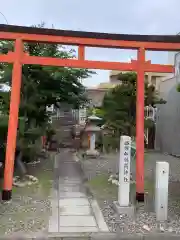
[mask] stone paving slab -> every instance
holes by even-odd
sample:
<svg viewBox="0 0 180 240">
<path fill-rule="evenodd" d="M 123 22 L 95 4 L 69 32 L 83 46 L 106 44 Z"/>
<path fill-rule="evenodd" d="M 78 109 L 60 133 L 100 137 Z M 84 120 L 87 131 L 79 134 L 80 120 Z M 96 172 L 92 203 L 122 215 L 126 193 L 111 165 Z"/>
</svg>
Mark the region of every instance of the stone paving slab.
<svg viewBox="0 0 180 240">
<path fill-rule="evenodd" d="M 91 215 L 91 210 L 89 206 L 75 206 L 77 207 L 69 206 L 63 206 L 65 207 L 60 207 L 59 210 L 59 215 L 64 216 L 68 215 L 71 216 L 76 215 L 74 216 L 83 215 Z"/>
<path fill-rule="evenodd" d="M 87 198 L 65 198 L 63 199 L 59 199 L 59 205 L 60 207 L 67 206 L 75 206 L 73 207 L 80 206 L 85 206 L 83 205 L 89 206 L 90 204 Z"/>
<path fill-rule="evenodd" d="M 86 197 L 85 193 L 79 192 L 72 192 L 64 191 L 60 191 L 59 194 L 59 198 L 85 198 Z"/>
<path fill-rule="evenodd" d="M 60 216 L 59 219 L 59 226 L 62 227 L 97 227 L 96 221 L 95 220 L 93 216 Z"/>
<path fill-rule="evenodd" d="M 63 184 L 59 184 L 59 192 L 64 192 L 62 191 L 69 192 L 81 192 L 83 188 L 82 186 L 75 184 L 65 184 L 67 185 Z"/>
<path fill-rule="evenodd" d="M 77 181 L 69 180 L 70 181 L 66 180 L 66 182 L 64 179 L 62 182 L 61 180 L 59 184 L 61 188 L 62 185 L 67 186 L 65 185 L 69 186 L 69 185 L 73 187 L 74 185 L 74 187 L 82 184 L 81 181 L 78 181 L 76 180 Z"/>
</svg>

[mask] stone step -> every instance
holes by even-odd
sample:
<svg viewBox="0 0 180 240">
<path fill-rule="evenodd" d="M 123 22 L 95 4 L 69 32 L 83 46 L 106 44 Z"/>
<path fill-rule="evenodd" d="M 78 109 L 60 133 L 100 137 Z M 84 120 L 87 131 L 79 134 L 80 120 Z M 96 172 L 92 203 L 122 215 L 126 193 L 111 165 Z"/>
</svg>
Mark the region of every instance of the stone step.
<svg viewBox="0 0 180 240">
<path fill-rule="evenodd" d="M 73 141 L 74 141 L 72 137 L 66 134 L 63 134 L 65 135 L 58 133 L 60 134 L 56 134 L 56 137 L 55 137 L 58 142 L 67 143 L 73 143 Z"/>
<path fill-rule="evenodd" d="M 60 225 L 59 232 L 64 233 L 69 233 L 67 232 L 72 233 L 72 232 L 79 233 L 85 233 L 98 232 L 98 228 L 93 226 L 92 227 L 88 226 L 78 227 L 61 227 Z"/>
<path fill-rule="evenodd" d="M 81 227 L 81 232 L 83 232 L 83 228 L 86 227 L 92 227 L 97 228 L 97 232 L 98 230 L 97 225 L 94 217 L 92 216 L 60 216 L 59 219 L 59 225 L 60 229 L 64 227 L 71 228 L 78 228 L 80 229 Z M 64 232 L 66 232 L 67 231 L 62 231 Z M 63 230 L 59 230 L 61 231 Z"/>
<path fill-rule="evenodd" d="M 67 140 L 60 138 L 58 138 L 58 144 L 64 146 L 74 145 L 74 142 L 71 140 L 65 139 Z M 59 147 L 60 147 L 60 146 L 59 145 Z"/>
<path fill-rule="evenodd" d="M 65 126 L 72 127 L 77 123 L 72 121 L 72 122 L 63 121 L 65 122 L 57 122 L 59 123 L 55 122 L 57 123 L 52 123 L 53 127 L 56 128 L 61 128 Z"/>
<path fill-rule="evenodd" d="M 59 215 L 62 216 L 86 216 L 91 214 L 91 211 L 90 206 L 75 206 L 77 207 L 69 206 L 65 206 L 61 208 L 61 206 L 59 210 Z"/>
<path fill-rule="evenodd" d="M 61 135 L 67 135 L 72 136 L 72 132 L 71 129 L 66 129 L 68 128 L 64 129 L 60 128 L 62 129 L 56 129 L 56 134 Z"/>
<path fill-rule="evenodd" d="M 67 135 L 67 134 L 71 136 L 72 134 L 72 130 L 68 128 L 63 129 L 65 128 L 60 128 L 62 129 L 56 129 L 56 133 L 59 134 L 63 134 Z"/>
<path fill-rule="evenodd" d="M 59 126 L 61 127 L 56 130 L 68 131 L 66 130 L 72 130 L 72 126 L 66 125 L 62 126 Z"/>
<path fill-rule="evenodd" d="M 86 197 L 85 193 L 77 192 L 73 192 L 61 191 L 60 189 L 59 198 L 82 198 Z"/>
<path fill-rule="evenodd" d="M 59 132 L 56 133 L 56 139 L 63 140 L 65 142 L 67 142 L 68 140 L 68 142 L 73 140 L 73 139 L 70 133 L 69 132 L 65 132 L 65 133 L 59 131 Z"/>
<path fill-rule="evenodd" d="M 90 206 L 90 204 L 87 198 L 63 198 L 65 199 L 60 199 L 59 201 L 59 205 L 60 207 L 67 206 L 74 206 L 72 207 L 81 206 Z"/>
<path fill-rule="evenodd" d="M 81 192 L 85 190 L 85 187 L 80 185 L 77 185 L 77 183 L 67 184 L 65 184 L 61 181 L 60 180 L 59 187 L 59 191 L 68 192 Z"/>
</svg>

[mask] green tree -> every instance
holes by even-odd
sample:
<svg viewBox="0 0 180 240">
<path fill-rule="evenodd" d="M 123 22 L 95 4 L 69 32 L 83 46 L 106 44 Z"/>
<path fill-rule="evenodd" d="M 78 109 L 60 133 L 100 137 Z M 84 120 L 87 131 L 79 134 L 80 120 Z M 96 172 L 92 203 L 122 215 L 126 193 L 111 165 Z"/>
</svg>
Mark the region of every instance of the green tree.
<svg viewBox="0 0 180 240">
<path fill-rule="evenodd" d="M 48 124 L 49 116 L 46 110 L 46 107 L 52 104 L 58 108 L 60 103 L 65 102 L 76 108 L 80 105 L 84 104 L 87 100 L 85 96 L 85 89 L 79 80 L 89 77 L 92 72 L 85 69 L 73 69 L 66 67 L 52 67 L 37 65 L 24 65 L 22 69 L 21 103 L 20 105 L 19 116 L 24 118 L 25 122 L 24 131 L 20 133 L 19 141 L 21 147 L 25 148 L 25 152 L 27 152 L 27 147 L 33 149 L 36 141 L 41 135 L 45 133 Z M 73 50 L 68 51 L 64 48 L 56 44 L 36 43 L 25 43 L 24 49 L 30 56 L 39 56 L 61 58 L 65 59 L 70 58 L 74 58 L 75 54 Z M 5 84 L 11 88 L 12 65 L 6 64 L 0 64 L 0 84 Z M 5 54 L 9 51 L 12 51 L 14 47 L 13 43 L 8 41 L 2 41 L 0 44 L 0 52 Z M 5 94 L 2 90 L 0 96 L 4 109 L 8 114 L 9 106 L 9 93 Z M 43 28 L 44 24 L 36 26 Z"/>
<path fill-rule="evenodd" d="M 106 94 L 104 98 L 102 106 L 105 112 L 104 117 L 106 121 L 106 124 L 110 130 L 111 129 L 114 136 L 119 138 L 120 135 L 125 134 L 132 136 L 136 135 L 135 134 L 136 116 L 136 87 L 137 77 L 136 73 L 132 72 L 126 73 L 119 73 L 118 78 L 121 82 L 121 84 L 110 90 Z M 145 88 L 145 106 L 149 105 L 153 106 L 158 103 L 166 103 L 161 99 L 159 98 L 154 86 L 152 85 L 149 86 L 146 82 L 144 86 Z M 153 123 L 149 121 L 145 122 L 146 127 Z"/>
</svg>

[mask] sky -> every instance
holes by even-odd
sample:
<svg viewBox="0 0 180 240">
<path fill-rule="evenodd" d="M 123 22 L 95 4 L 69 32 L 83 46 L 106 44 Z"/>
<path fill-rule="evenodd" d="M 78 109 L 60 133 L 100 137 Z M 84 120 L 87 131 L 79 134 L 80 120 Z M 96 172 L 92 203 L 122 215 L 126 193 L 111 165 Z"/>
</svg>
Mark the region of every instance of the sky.
<svg viewBox="0 0 180 240">
<path fill-rule="evenodd" d="M 6 24 L 5 17 L 8 22 L 8 24 L 29 26 L 43 22 L 45 22 L 47 27 L 55 26 L 53 28 L 68 30 L 75 30 L 97 32 L 119 33 L 126 34 L 176 34 L 180 31 L 180 13 L 180 0 L 99 0 L 33 0 L 29 1 L 19 0 L 8 0 L 4 1 L 1 1 L 0 8 L 0 24 Z M 127 62 L 132 58 L 136 59 L 136 51 L 111 49 L 87 48 L 86 51 L 86 59 L 95 60 L 118 61 L 122 61 Z M 85 80 L 84 83 L 87 86 L 94 86 L 102 82 L 107 82 L 109 79 L 109 71 L 104 71 L 95 71 L 98 73 L 90 78 Z M 167 52 L 147 52 L 146 59 L 155 63 L 168 64 L 168 56 Z"/>
</svg>

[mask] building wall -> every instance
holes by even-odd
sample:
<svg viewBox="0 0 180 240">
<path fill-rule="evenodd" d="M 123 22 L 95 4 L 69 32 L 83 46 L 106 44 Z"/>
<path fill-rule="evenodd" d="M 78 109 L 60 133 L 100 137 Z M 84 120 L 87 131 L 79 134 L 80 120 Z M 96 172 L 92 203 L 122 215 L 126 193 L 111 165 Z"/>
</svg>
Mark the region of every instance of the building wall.
<svg viewBox="0 0 180 240">
<path fill-rule="evenodd" d="M 92 105 L 100 107 L 102 103 L 104 96 L 107 90 L 97 89 L 87 89 L 87 94 L 88 98 L 91 102 Z"/>
<path fill-rule="evenodd" d="M 177 85 L 177 82 L 180 81 L 180 76 L 179 76 L 168 79 L 167 79 L 161 82 L 160 87 L 160 95 L 163 99 L 167 101 L 167 103 L 166 104 L 158 105 L 157 112 L 156 134 L 155 143 L 155 148 L 163 152 L 177 156 L 180 156 L 180 93 L 178 93 L 176 89 Z"/>
<path fill-rule="evenodd" d="M 168 52 L 168 64 L 173 65 L 174 65 L 175 61 L 175 56 L 177 52 Z"/>
<path fill-rule="evenodd" d="M 110 86 L 111 85 L 114 84 L 114 86 L 121 84 L 121 81 L 117 79 L 118 71 L 114 72 L 113 71 L 113 75 L 110 75 L 109 81 L 110 85 L 108 84 L 109 83 L 102 83 L 97 86 L 97 88 L 91 88 L 87 89 L 87 92 L 88 98 L 91 102 L 91 104 L 97 106 L 101 106 L 102 102 L 103 99 L 105 94 L 109 89 Z M 148 82 L 153 84 L 156 86 L 156 90 L 159 90 L 159 86 L 162 80 L 163 79 L 169 75 L 162 73 L 146 73 L 145 76 L 145 82 Z"/>
<path fill-rule="evenodd" d="M 110 76 L 110 82 L 113 82 L 111 83 L 115 82 L 115 84 L 118 80 L 119 81 L 117 77 L 117 75 L 112 75 L 114 76 Z"/>
<path fill-rule="evenodd" d="M 164 79 L 169 78 L 167 77 L 171 77 L 171 75 L 170 74 L 162 73 L 157 73 L 147 72 L 149 73 L 145 73 L 145 77 L 144 78 L 145 82 L 147 82 L 151 84 L 154 84 L 156 88 L 156 90 L 159 90 L 159 86 L 161 81 Z M 115 71 L 113 72 L 112 70 L 111 74 L 113 75 L 110 75 L 110 82 L 115 83 L 119 81 L 117 78 L 118 72 L 119 71 Z"/>
</svg>

